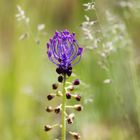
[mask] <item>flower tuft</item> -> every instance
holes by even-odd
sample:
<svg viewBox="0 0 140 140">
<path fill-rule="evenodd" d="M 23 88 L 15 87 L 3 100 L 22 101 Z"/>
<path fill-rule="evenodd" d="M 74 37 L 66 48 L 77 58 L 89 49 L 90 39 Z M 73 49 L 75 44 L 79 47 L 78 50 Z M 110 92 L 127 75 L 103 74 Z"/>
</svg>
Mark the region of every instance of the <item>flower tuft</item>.
<svg viewBox="0 0 140 140">
<path fill-rule="evenodd" d="M 83 50 L 83 48 L 79 47 L 79 46 L 75 38 L 75 33 L 72 33 L 72 34 L 67 30 L 63 30 L 65 31 L 56 31 L 54 35 L 47 44 L 47 51 L 48 57 L 52 63 L 53 62 L 57 67 L 56 72 L 59 74 L 64 74 L 62 75 L 68 74 L 66 75 L 71 76 L 72 72 L 72 66 L 76 65 L 80 61 Z"/>
</svg>

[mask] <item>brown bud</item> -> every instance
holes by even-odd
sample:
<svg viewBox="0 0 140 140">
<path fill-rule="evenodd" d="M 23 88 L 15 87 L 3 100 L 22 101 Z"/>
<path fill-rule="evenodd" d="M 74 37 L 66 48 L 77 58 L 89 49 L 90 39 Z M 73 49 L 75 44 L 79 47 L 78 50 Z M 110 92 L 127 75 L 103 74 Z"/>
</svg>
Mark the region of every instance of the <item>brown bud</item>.
<svg viewBox="0 0 140 140">
<path fill-rule="evenodd" d="M 79 101 L 81 100 L 81 96 L 80 95 L 76 95 L 75 98 L 78 102 Z"/>
<path fill-rule="evenodd" d="M 52 84 L 52 89 L 56 90 L 58 88 L 58 84 L 57 83 L 53 83 L 55 84 Z"/>
<path fill-rule="evenodd" d="M 46 109 L 47 112 L 52 112 L 53 110 L 54 109 L 50 106 L 49 105 Z"/>
<path fill-rule="evenodd" d="M 73 114 L 75 113 L 71 113 L 68 117 L 67 120 L 68 124 L 72 124 L 74 120 L 75 115 Z"/>
<path fill-rule="evenodd" d="M 83 109 L 83 107 L 79 104 L 75 105 L 74 104 L 74 108 L 78 111 L 84 110 Z"/>
<path fill-rule="evenodd" d="M 60 113 L 61 109 L 59 105 L 58 107 L 55 108 L 54 111 L 56 114 Z"/>
<path fill-rule="evenodd" d="M 75 79 L 77 80 L 74 80 L 73 85 L 79 85 L 80 83 L 79 79 Z"/>
<path fill-rule="evenodd" d="M 47 97 L 48 100 L 52 100 L 55 96 L 55 94 L 49 94 Z"/>
<path fill-rule="evenodd" d="M 74 90 L 74 86 L 72 84 L 70 87 L 69 85 L 69 90 L 72 91 Z"/>
<path fill-rule="evenodd" d="M 74 138 L 75 140 L 79 140 L 81 138 L 79 134 L 75 132 L 69 132 Z"/>
<path fill-rule="evenodd" d="M 53 127 L 49 125 L 45 125 L 44 127 L 44 131 L 46 131 L 46 132 L 51 130 L 52 128 Z"/>
</svg>

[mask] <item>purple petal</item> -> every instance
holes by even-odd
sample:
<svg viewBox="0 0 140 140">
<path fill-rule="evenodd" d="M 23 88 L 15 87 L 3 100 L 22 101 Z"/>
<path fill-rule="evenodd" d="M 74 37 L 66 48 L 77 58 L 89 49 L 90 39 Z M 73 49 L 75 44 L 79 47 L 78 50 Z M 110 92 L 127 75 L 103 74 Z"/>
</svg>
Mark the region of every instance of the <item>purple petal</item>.
<svg viewBox="0 0 140 140">
<path fill-rule="evenodd" d="M 57 53 L 59 57 L 60 59 L 62 55 L 62 51 L 60 43 L 58 43 L 57 46 Z"/>
<path fill-rule="evenodd" d="M 49 57 L 53 56 L 52 55 L 51 51 L 49 51 L 47 52 L 48 56 Z"/>
<path fill-rule="evenodd" d="M 47 48 L 48 50 L 50 46 L 48 42 L 47 44 Z"/>
<path fill-rule="evenodd" d="M 76 60 L 76 62 L 71 65 L 74 66 L 79 63 L 81 59 L 81 54 L 79 58 L 77 62 Z"/>
<path fill-rule="evenodd" d="M 51 51 L 49 51 L 47 52 L 49 60 L 54 63 L 54 64 L 58 66 L 59 65 L 58 62 L 56 62 Z"/>
<path fill-rule="evenodd" d="M 50 46 L 50 50 L 56 60 L 59 58 L 55 51 L 56 46 L 56 42 L 57 41 L 53 40 Z"/>
<path fill-rule="evenodd" d="M 77 55 L 81 55 L 83 51 L 83 48 L 79 47 L 78 50 L 78 51 Z"/>
<path fill-rule="evenodd" d="M 73 46 L 74 50 L 72 55 L 74 55 L 70 58 L 70 62 L 74 61 L 78 55 L 77 56 L 78 51 L 78 47 L 79 48 L 77 43 L 75 43 L 77 42 L 73 43 Z"/>
<path fill-rule="evenodd" d="M 62 32 L 67 35 L 71 33 L 66 29 Z"/>
<path fill-rule="evenodd" d="M 69 59 L 71 57 L 74 51 L 73 45 L 71 44 L 67 53 Z"/>
</svg>

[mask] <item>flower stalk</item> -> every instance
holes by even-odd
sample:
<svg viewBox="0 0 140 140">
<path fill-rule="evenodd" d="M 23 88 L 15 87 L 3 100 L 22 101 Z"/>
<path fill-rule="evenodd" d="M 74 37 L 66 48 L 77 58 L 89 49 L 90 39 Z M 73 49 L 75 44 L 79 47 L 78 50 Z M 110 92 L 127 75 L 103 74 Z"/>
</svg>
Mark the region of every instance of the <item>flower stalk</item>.
<svg viewBox="0 0 140 140">
<path fill-rule="evenodd" d="M 66 75 L 64 75 L 63 87 L 62 92 L 63 92 L 62 101 L 62 133 L 61 131 L 62 135 L 62 140 L 66 140 L 66 120 L 65 122 L 66 118 L 66 114 L 65 116 L 66 108 L 66 93 L 65 89 L 66 79 Z"/>
<path fill-rule="evenodd" d="M 77 100 L 78 102 L 81 100 L 81 96 L 80 95 L 76 93 L 75 95 L 74 91 L 75 87 L 80 84 L 80 83 L 79 79 L 77 79 L 72 82 L 67 82 L 67 79 L 71 76 L 73 67 L 74 66 L 79 63 L 80 60 L 82 55 L 83 49 L 84 48 L 79 47 L 79 46 L 75 38 L 75 33 L 69 34 L 71 33 L 67 30 L 65 30 L 61 32 L 56 31 L 55 34 L 50 40 L 47 44 L 47 52 L 49 60 L 54 63 L 57 67 L 56 70 L 57 74 L 59 74 L 57 83 L 52 84 L 52 87 L 53 93 L 50 93 L 47 97 L 48 101 L 50 101 L 55 98 L 57 97 L 61 97 L 62 101 L 60 104 L 55 107 L 48 106 L 46 109 L 47 113 L 48 111 L 49 113 L 54 111 L 57 114 L 61 113 L 61 124 L 59 125 L 61 129 L 61 140 L 66 140 L 66 124 L 73 124 L 75 116 L 75 114 L 73 113 L 67 113 L 67 109 L 73 108 L 74 109 L 78 111 L 80 111 L 84 108 L 79 104 L 76 104 L 72 106 L 67 106 L 66 104 L 67 100 L 69 100 L 73 98 Z M 68 133 L 72 135 L 75 140 L 80 139 L 80 135 L 74 132 L 75 133 Z M 50 131 L 52 128 L 52 126 L 48 125 L 45 126 L 45 131 Z M 62 90 L 63 91 L 59 90 L 59 86 L 62 85 Z"/>
</svg>

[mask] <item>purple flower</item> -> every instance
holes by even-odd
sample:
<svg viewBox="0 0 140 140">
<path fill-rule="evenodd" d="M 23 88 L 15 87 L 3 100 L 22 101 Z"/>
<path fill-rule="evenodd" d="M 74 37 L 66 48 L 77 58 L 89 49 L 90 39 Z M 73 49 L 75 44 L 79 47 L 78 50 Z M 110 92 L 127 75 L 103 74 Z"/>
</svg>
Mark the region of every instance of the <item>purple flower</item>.
<svg viewBox="0 0 140 140">
<path fill-rule="evenodd" d="M 47 42 L 47 53 L 50 60 L 52 62 L 57 66 L 56 72 L 59 74 L 68 74 L 66 75 L 70 76 L 72 72 L 72 67 L 78 63 L 80 61 L 83 50 L 83 48 L 79 47 L 79 46 L 75 38 L 75 33 L 69 34 L 71 33 L 67 30 L 63 30 L 65 31 L 59 31 L 61 32 L 56 31 L 54 36 L 50 40 L 48 44 Z"/>
</svg>

